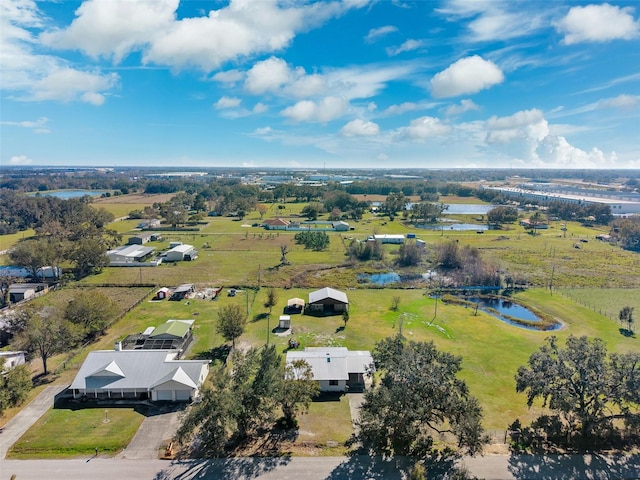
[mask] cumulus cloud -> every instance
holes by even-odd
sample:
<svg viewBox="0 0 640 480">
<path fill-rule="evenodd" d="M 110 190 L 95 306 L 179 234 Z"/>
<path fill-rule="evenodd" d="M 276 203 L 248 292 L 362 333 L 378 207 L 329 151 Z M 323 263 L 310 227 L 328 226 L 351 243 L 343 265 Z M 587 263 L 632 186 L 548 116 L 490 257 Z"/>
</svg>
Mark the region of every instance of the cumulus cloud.
<svg viewBox="0 0 640 480">
<path fill-rule="evenodd" d="M 403 102 L 402 104 L 398 104 L 392 105 L 386 108 L 382 113 L 383 116 L 391 116 L 404 114 L 404 113 L 413 111 L 430 109 L 438 104 L 431 102 Z"/>
<path fill-rule="evenodd" d="M 616 159 L 615 151 L 607 155 L 599 149 L 594 147 L 589 151 L 585 151 L 570 144 L 564 136 L 554 134 L 542 112 L 536 109 L 517 112 L 509 117 L 492 117 L 485 123 L 486 133 L 486 143 L 493 149 L 513 159 L 532 166 L 554 168 L 600 168 L 613 165 Z"/>
<path fill-rule="evenodd" d="M 373 122 L 368 121 L 364 121 L 360 119 L 355 119 L 343 126 L 340 132 L 343 136 L 351 137 L 358 136 L 371 136 L 378 135 L 380 131 L 379 125 Z"/>
<path fill-rule="evenodd" d="M 54 56 L 35 53 L 37 40 L 32 33 L 33 29 L 41 28 L 44 22 L 35 2 L 28 0 L 8 0 L 0 4 L 0 31 L 2 31 L 2 55 L 0 55 L 0 70 L 2 70 L 2 89 L 11 93 L 11 98 L 15 100 L 28 101 L 54 100 L 59 101 L 80 101 L 101 106 L 105 100 L 105 93 L 118 85 L 119 77 L 116 73 L 104 74 L 98 70 L 78 70 L 63 60 Z"/>
<path fill-rule="evenodd" d="M 394 32 L 399 31 L 397 27 L 390 25 L 385 26 L 371 29 L 370 29 L 368 33 L 364 39 L 366 43 L 372 43 L 382 37 Z"/>
<path fill-rule="evenodd" d="M 448 135 L 453 129 L 448 125 L 442 123 L 439 118 L 424 116 L 411 121 L 409 126 L 400 129 L 401 135 L 413 140 L 423 140 L 434 137 Z"/>
<path fill-rule="evenodd" d="M 556 29 L 565 35 L 563 41 L 566 45 L 584 42 L 605 42 L 617 39 L 627 40 L 637 38 L 640 34 L 640 22 L 634 20 L 632 7 L 623 8 L 605 3 L 600 5 L 592 5 L 572 7 L 564 18 L 556 24 Z"/>
<path fill-rule="evenodd" d="M 432 95 L 437 98 L 453 97 L 459 95 L 475 93 L 501 83 L 504 79 L 503 73 L 493 62 L 485 60 L 477 55 L 464 58 L 457 61 L 444 70 L 436 74 L 430 81 Z"/>
<path fill-rule="evenodd" d="M 256 114 L 263 113 L 267 111 L 268 109 L 267 105 L 261 102 L 259 102 L 255 104 L 252 110 L 253 113 Z"/>
<path fill-rule="evenodd" d="M 479 106 L 469 99 L 463 99 L 459 104 L 455 104 L 448 106 L 445 110 L 445 114 L 448 116 L 454 116 L 459 115 L 468 111 L 479 110 Z"/>
<path fill-rule="evenodd" d="M 423 40 L 408 39 L 399 46 L 395 47 L 390 47 L 385 50 L 389 56 L 396 56 L 402 53 L 420 49 L 427 43 Z"/>
<path fill-rule="evenodd" d="M 25 155 L 17 155 L 19 156 L 14 156 L 9 159 L 9 163 L 12 165 L 25 165 L 32 164 L 33 160 L 27 156 Z"/>
<path fill-rule="evenodd" d="M 283 59 L 272 57 L 268 59 L 257 63 L 247 72 L 244 84 L 245 89 L 253 94 L 261 94 L 271 91 L 275 91 L 290 80 L 291 74 L 290 70 L 287 64 Z"/>
<path fill-rule="evenodd" d="M 76 10 L 76 17 L 67 28 L 43 34 L 41 39 L 53 48 L 69 48 L 78 49 L 93 57 L 111 58 L 116 64 L 133 52 L 141 51 L 144 62 L 168 66 L 176 71 L 191 67 L 209 72 L 236 58 L 280 51 L 288 46 L 298 33 L 318 27 L 330 19 L 342 15 L 350 10 L 365 7 L 369 0 L 342 2 L 281 2 L 277 0 L 233 0 L 223 7 L 205 12 L 199 16 L 178 19 L 176 12 L 180 0 L 142 0 L 133 2 L 128 0 L 87 0 Z"/>
<path fill-rule="evenodd" d="M 324 123 L 339 118 L 347 111 L 348 105 L 345 99 L 337 97 L 326 97 L 318 102 L 307 100 L 301 101 L 292 106 L 285 109 L 281 112 L 282 115 L 296 122 L 319 122 Z"/>
<path fill-rule="evenodd" d="M 239 106 L 242 101 L 240 98 L 223 96 L 216 102 L 215 107 L 217 110 L 224 109 L 235 108 Z"/>
<path fill-rule="evenodd" d="M 60 49 L 80 49 L 85 53 L 95 58 L 100 57 L 112 58 L 114 62 L 118 63 L 129 54 L 170 30 L 175 21 L 175 12 L 179 4 L 179 0 L 138 0 L 134 2 L 127 0 L 87 0 L 75 11 L 76 17 L 68 28 L 44 33 L 40 37 L 44 44 Z"/>
<path fill-rule="evenodd" d="M 233 69 L 225 71 L 219 72 L 212 77 L 214 81 L 231 86 L 232 86 L 243 80 L 245 77 L 245 73 L 237 69 Z"/>
</svg>

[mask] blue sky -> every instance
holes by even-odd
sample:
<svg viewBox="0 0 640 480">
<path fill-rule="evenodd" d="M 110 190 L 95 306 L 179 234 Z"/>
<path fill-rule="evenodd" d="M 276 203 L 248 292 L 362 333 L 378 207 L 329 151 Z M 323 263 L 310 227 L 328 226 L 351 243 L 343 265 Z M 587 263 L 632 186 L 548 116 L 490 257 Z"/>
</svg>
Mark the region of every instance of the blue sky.
<svg viewBox="0 0 640 480">
<path fill-rule="evenodd" d="M 0 4 L 0 161 L 3 165 L 214 166 L 322 168 L 442 168 L 491 167 L 560 168 L 640 168 L 640 2 L 634 1 L 604 3 L 522 0 L 347 1 L 241 0 L 235 1 L 123 0 L 51 1 L 3 0 Z"/>
</svg>

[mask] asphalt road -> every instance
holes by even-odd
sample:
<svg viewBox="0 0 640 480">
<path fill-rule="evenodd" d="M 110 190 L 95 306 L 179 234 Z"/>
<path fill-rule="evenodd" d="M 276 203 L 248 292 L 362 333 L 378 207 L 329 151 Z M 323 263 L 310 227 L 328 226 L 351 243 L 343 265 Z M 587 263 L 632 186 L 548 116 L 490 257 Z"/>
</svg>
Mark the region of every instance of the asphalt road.
<svg viewBox="0 0 640 480">
<path fill-rule="evenodd" d="M 71 460 L 6 460 L 0 463 L 0 480 L 8 480 L 14 473 L 17 480 L 69 480 L 82 479 L 101 480 L 126 479 L 171 480 L 222 479 L 245 480 L 253 479 L 268 480 L 394 480 L 403 478 L 400 470 L 407 464 L 401 459 L 388 462 L 369 457 L 356 456 L 352 457 L 323 457 L 237 458 L 213 460 L 194 460 L 170 462 L 159 460 L 138 460 L 91 458 Z M 489 480 L 613 480 L 636 479 L 640 477 L 640 455 L 619 456 L 573 455 L 491 455 L 477 458 L 465 458 L 462 463 L 467 467 L 472 475 Z M 434 470 L 428 473 L 428 478 L 438 478 L 441 471 Z"/>
</svg>

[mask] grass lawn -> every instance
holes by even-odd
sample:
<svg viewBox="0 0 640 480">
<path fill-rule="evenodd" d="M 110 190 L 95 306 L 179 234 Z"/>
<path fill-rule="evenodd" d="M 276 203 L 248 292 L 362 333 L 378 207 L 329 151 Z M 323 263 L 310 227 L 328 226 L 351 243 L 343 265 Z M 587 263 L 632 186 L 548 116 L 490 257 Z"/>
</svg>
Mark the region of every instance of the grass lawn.
<svg viewBox="0 0 640 480">
<path fill-rule="evenodd" d="M 131 407 L 107 407 L 85 404 L 69 404 L 64 408 L 52 408 L 31 427 L 10 450 L 7 456 L 14 459 L 37 458 L 89 457 L 94 455 L 97 447 L 100 456 L 111 456 L 118 453 L 126 447 L 144 419 L 144 414 Z"/>
<path fill-rule="evenodd" d="M 310 404 L 309 412 L 298 416 L 298 422 L 299 426 L 298 435 L 292 447 L 295 453 L 305 455 L 313 454 L 330 455 L 344 455 L 348 451 L 344 444 L 350 437 L 353 432 L 352 427 L 349 403 L 347 395 L 330 395 Z"/>
<path fill-rule="evenodd" d="M 35 231 L 33 229 L 29 229 L 12 234 L 0 235 L 0 251 L 6 250 L 11 248 L 17 244 L 21 240 L 29 238 L 35 235 Z M 8 262 L 8 257 L 5 255 L 1 255 L 0 258 L 7 262 Z"/>
</svg>

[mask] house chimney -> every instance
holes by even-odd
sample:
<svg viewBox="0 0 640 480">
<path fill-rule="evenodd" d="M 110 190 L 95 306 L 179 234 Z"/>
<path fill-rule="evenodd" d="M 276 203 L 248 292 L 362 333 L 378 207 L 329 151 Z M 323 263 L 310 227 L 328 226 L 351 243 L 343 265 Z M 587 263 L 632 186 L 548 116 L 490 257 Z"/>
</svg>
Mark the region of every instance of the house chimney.
<svg viewBox="0 0 640 480">
<path fill-rule="evenodd" d="M 331 358 L 329 353 L 325 354 L 327 355 L 327 363 L 330 363 L 331 362 Z"/>
<path fill-rule="evenodd" d="M 121 351 L 122 349 L 122 342 L 118 341 L 116 342 L 115 343 L 115 351 Z"/>
</svg>

